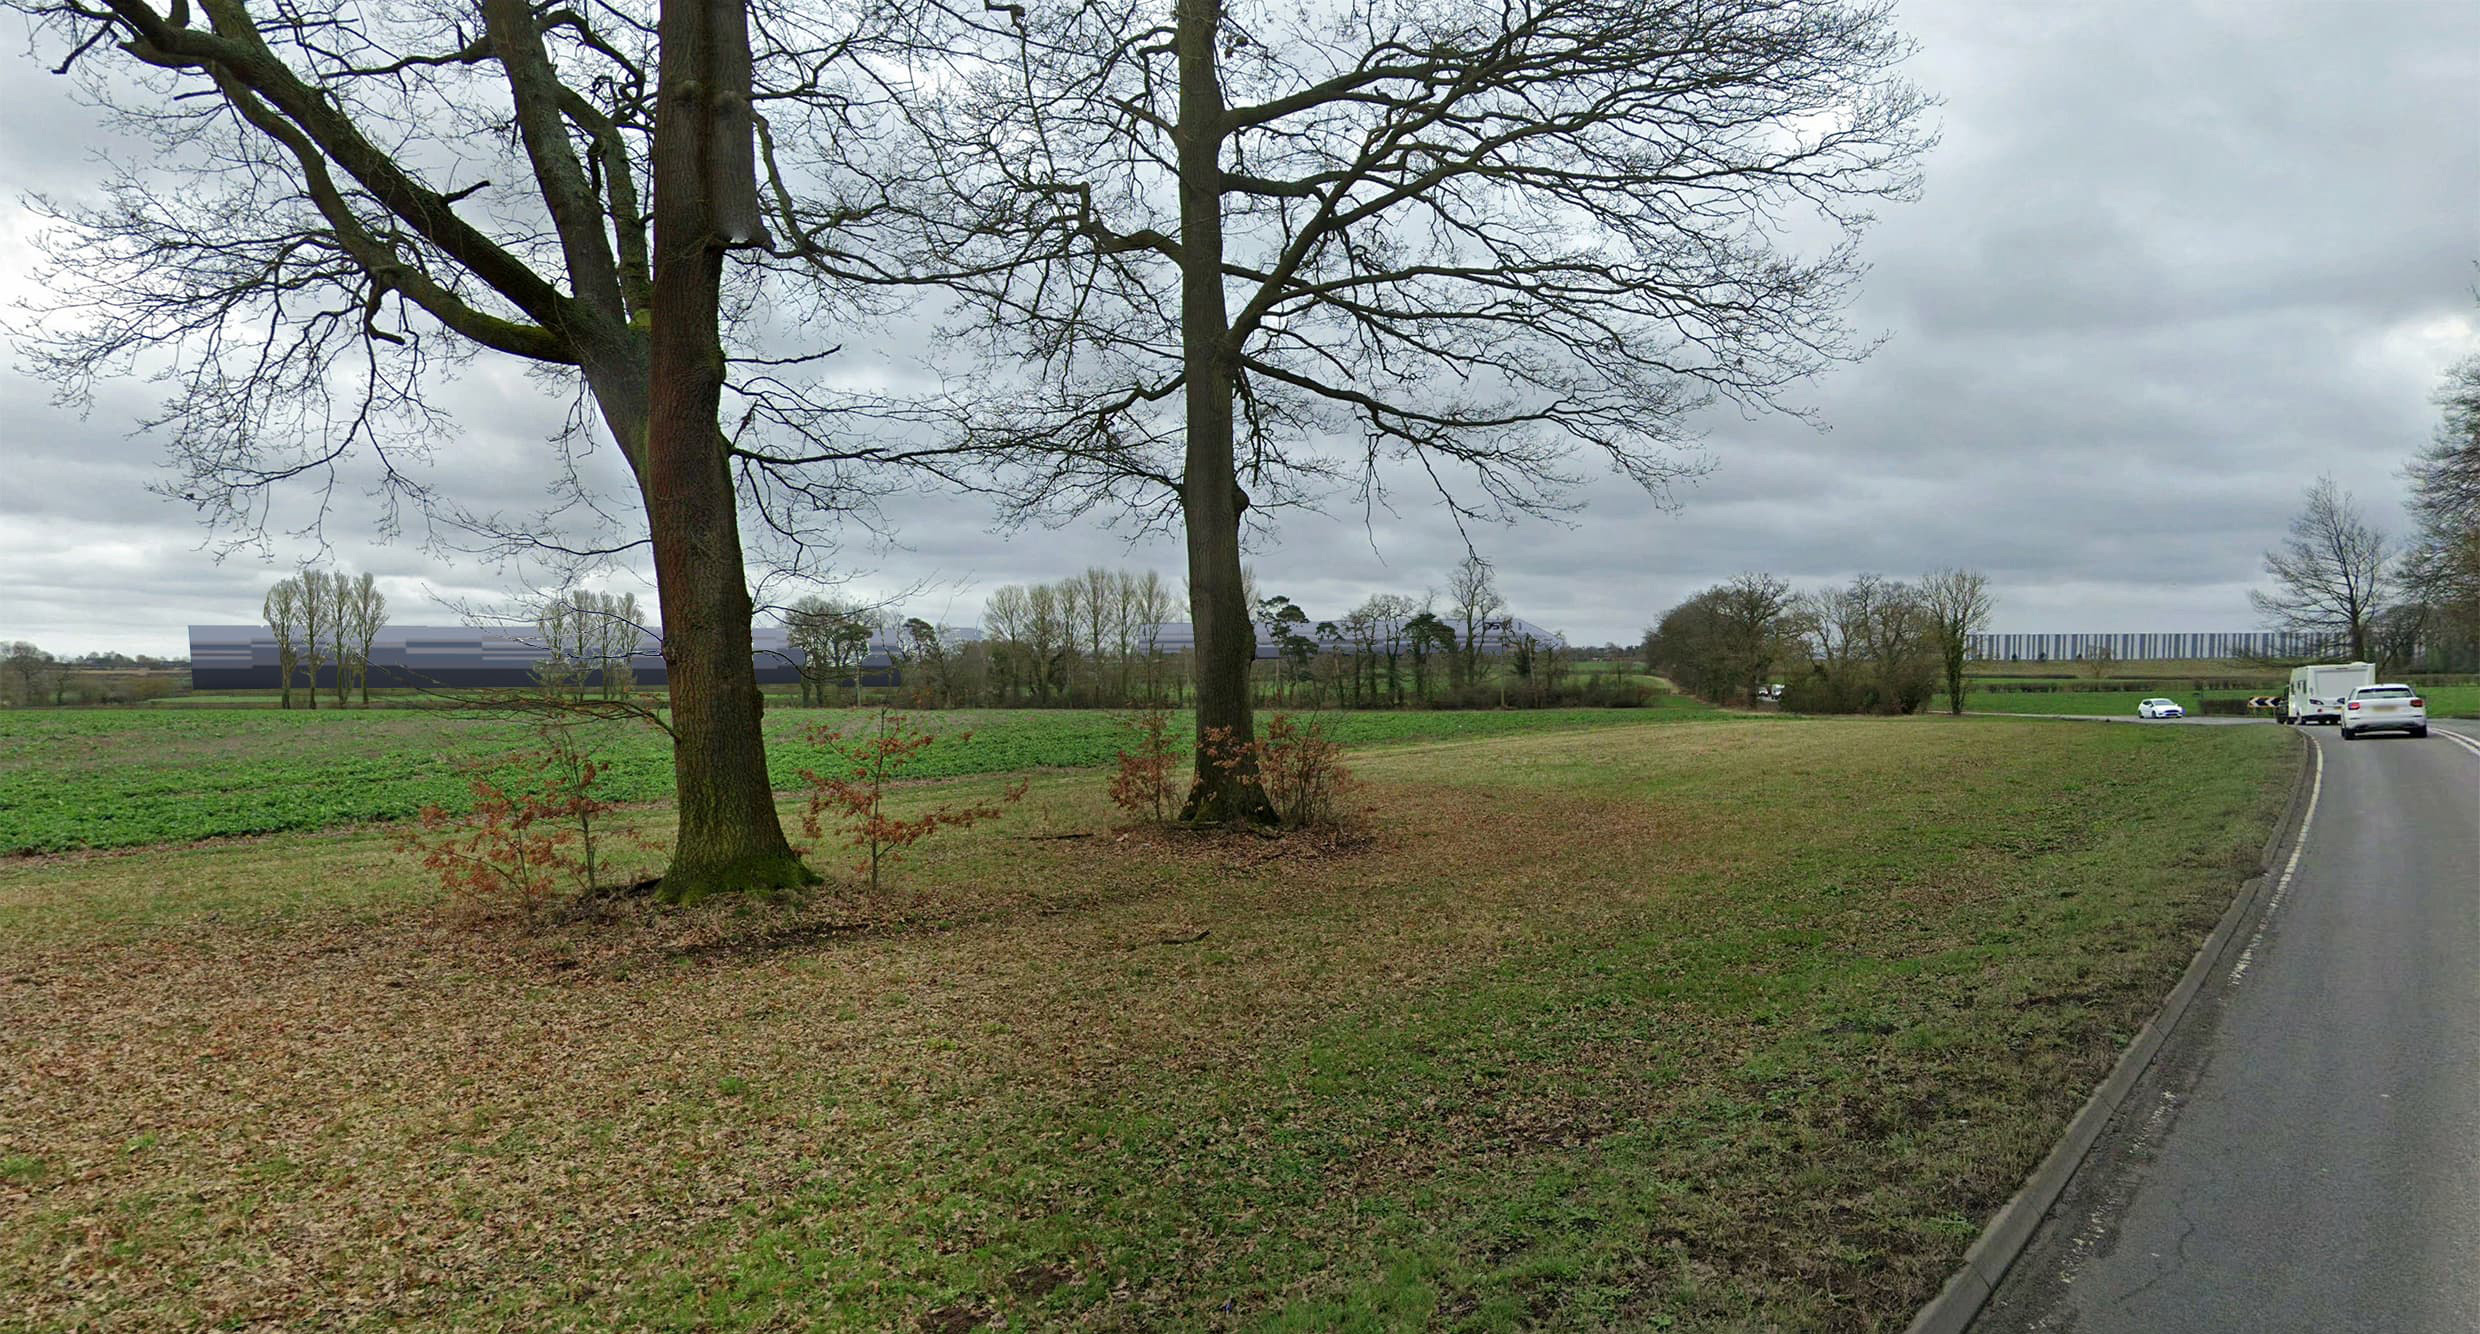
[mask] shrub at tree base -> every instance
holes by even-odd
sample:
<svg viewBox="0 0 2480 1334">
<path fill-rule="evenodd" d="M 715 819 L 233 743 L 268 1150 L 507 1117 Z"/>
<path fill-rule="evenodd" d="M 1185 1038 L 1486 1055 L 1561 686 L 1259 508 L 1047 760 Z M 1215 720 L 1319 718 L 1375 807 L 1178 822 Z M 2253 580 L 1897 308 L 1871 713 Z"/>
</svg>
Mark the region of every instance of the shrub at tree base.
<svg viewBox="0 0 2480 1334">
<path fill-rule="evenodd" d="M 1303 724 L 1286 713 L 1277 713 L 1268 721 L 1261 738 L 1249 744 L 1234 743 L 1227 728 L 1210 729 L 1207 740 L 1209 761 L 1229 771 L 1254 760 L 1261 784 L 1284 827 L 1296 829 L 1340 829 L 1347 825 L 1353 813 L 1347 803 L 1357 783 L 1342 760 L 1343 747 L 1326 733 L 1322 723 L 1313 719 Z"/>
<path fill-rule="evenodd" d="M 1177 811 L 1182 794 L 1175 777 L 1182 755 L 1172 736 L 1173 713 L 1165 707 L 1151 706 L 1125 716 L 1120 721 L 1135 737 L 1135 750 L 1122 749 L 1117 752 L 1118 769 L 1110 781 L 1109 794 L 1113 803 L 1133 816 L 1164 824 Z"/>
<path fill-rule="evenodd" d="M 546 725 L 543 749 L 511 754 L 491 763 L 491 771 L 521 768 L 530 780 L 512 790 L 481 771 L 470 777 L 473 808 L 455 815 L 434 804 L 422 808 L 415 828 L 398 835 L 398 844 L 438 876 L 447 895 L 476 921 L 513 917 L 532 930 L 565 884 L 582 896 L 596 889 L 598 875 L 596 818 L 615 807 L 593 793 L 602 768 L 579 748 L 565 726 Z"/>
<path fill-rule="evenodd" d="M 881 710 L 870 733 L 849 735 L 838 729 L 817 726 L 804 733 L 810 744 L 830 753 L 837 762 L 828 772 L 805 768 L 800 775 L 810 790 L 802 826 L 811 839 L 824 838 L 829 817 L 843 827 L 845 845 L 865 854 L 852 868 L 867 875 L 870 889 L 880 888 L 882 865 L 900 855 L 904 849 L 942 829 L 963 827 L 997 816 L 1025 795 L 1029 784 L 1021 781 L 1006 789 L 995 804 L 977 805 L 960 803 L 939 807 L 909 821 L 886 812 L 885 789 L 905 767 L 943 738 L 913 729 L 903 716 Z M 970 731 L 951 734 L 944 738 L 959 745 L 970 740 Z"/>
</svg>

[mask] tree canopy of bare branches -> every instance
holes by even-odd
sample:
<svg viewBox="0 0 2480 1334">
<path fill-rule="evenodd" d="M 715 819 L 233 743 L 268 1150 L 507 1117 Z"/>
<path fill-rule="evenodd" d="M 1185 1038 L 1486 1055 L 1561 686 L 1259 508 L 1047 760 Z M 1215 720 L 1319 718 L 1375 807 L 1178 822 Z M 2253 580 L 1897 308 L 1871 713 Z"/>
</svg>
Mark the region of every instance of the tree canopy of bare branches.
<svg viewBox="0 0 2480 1334">
<path fill-rule="evenodd" d="M 793 559 L 858 501 L 850 472 L 888 459 L 826 395 L 795 380 L 802 357 L 727 359 L 727 341 L 756 309 L 797 318 L 836 311 L 834 222 L 850 215 L 831 165 L 758 182 L 753 132 L 772 124 L 825 164 L 853 137 L 857 61 L 872 29 L 850 5 L 773 7 L 753 26 L 743 0 L 638 0 L 580 5 L 499 0 L 383 6 L 199 0 L 8 0 L 105 113 L 153 135 L 158 153 L 116 172 L 93 201 L 49 200 L 54 251 L 26 343 L 36 366 L 74 395 L 109 374 L 149 373 L 169 387 L 154 427 L 169 441 L 178 493 L 229 534 L 263 531 L 271 488 L 294 480 L 333 487 L 348 459 L 373 470 L 392 525 L 405 502 L 502 552 L 596 559 L 647 546 L 657 567 L 672 691 L 682 821 L 666 895 L 809 879 L 780 832 L 759 746 L 742 513 Z M 421 466 L 451 424 L 436 395 L 443 374 L 484 353 L 511 358 L 579 397 L 554 510 L 578 507 L 597 536 L 572 543 L 544 536 L 554 517 L 467 504 Z M 642 518 L 593 494 L 578 464 L 595 442 L 587 404 L 633 479 Z M 800 258 L 765 259 L 764 200 Z"/>
<path fill-rule="evenodd" d="M 2266 552 L 2262 569 L 2275 583 L 2274 591 L 2251 591 L 2250 602 L 2275 628 L 2306 634 L 2321 642 L 2321 652 L 2346 653 L 2352 661 L 2369 660 L 2374 623 L 2387 593 L 2387 553 L 2384 535 L 2363 517 L 2353 497 L 2327 476 L 2312 485 L 2283 542 Z"/>
<path fill-rule="evenodd" d="M 1862 349 L 1837 315 L 1860 270 L 1852 242 L 1872 203 L 1913 190 L 1927 100 L 1897 72 L 1908 48 L 1880 3 L 1616 0 L 1345 0 L 1294 7 L 1197 0 L 1114 0 L 955 13 L 973 35 L 920 118 L 937 146 L 942 194 L 914 210 L 993 346 L 1032 363 L 979 404 L 978 438 L 1027 464 L 1030 496 L 1076 507 L 1112 500 L 1184 526 L 1198 637 L 1199 730 L 1251 736 L 1245 674 L 1252 633 L 1239 575 L 1241 526 L 1251 509 L 1315 498 L 1337 485 L 1375 504 L 1393 472 L 1421 478 L 1458 518 L 1558 509 L 1583 455 L 1659 493 L 1686 468 L 1691 413 L 1716 397 L 1771 408 L 1793 384 Z M 1199 767 L 1190 818 L 1263 818 L 1264 801 L 1246 770 Z M 1805 225 L 1823 239 L 1803 255 L 1780 239 Z"/>
<path fill-rule="evenodd" d="M 2480 664 L 2480 354 L 2451 366 L 2436 397 L 2442 416 L 2430 446 L 2408 467 L 2409 505 L 2415 531 L 2399 565 L 2405 589 L 2429 609 L 2426 628 L 2445 658 Z"/>
<path fill-rule="evenodd" d="M 1970 636 L 1985 629 L 1996 604 L 1985 576 L 1977 572 L 1950 568 L 1925 577 L 1918 590 L 1922 608 L 1932 627 L 1948 696 L 1950 714 L 1959 715 L 1964 711 L 1964 679 Z"/>
</svg>

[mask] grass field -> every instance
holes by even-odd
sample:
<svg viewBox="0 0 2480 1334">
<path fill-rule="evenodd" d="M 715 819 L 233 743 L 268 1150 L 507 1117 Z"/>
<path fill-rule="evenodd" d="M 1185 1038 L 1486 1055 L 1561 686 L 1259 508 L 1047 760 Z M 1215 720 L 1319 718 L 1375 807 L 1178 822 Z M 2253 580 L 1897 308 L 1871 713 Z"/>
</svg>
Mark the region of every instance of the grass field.
<svg viewBox="0 0 2480 1334">
<path fill-rule="evenodd" d="M 85 848 L 108 848 L 406 818 L 429 802 L 460 810 L 470 804 L 464 766 L 533 744 L 532 723 L 502 716 L 423 711 L 292 711 L 195 709 L 176 713 L 129 711 L 0 711 L 0 855 Z M 1109 764 L 1127 736 L 1112 715 L 1095 711 L 959 711 L 917 715 L 927 729 L 973 731 L 966 745 L 935 747 L 908 771 L 909 778 Z M 1322 715 L 1335 737 L 1353 746 L 1719 716 L 1697 701 L 1666 695 L 1644 710 L 1550 710 L 1526 712 L 1341 712 Z M 645 723 L 615 722 L 585 724 L 582 735 L 607 768 L 602 789 L 616 801 L 655 800 L 672 794 L 669 738 Z M 770 768 L 777 788 L 792 788 L 820 753 L 800 740 L 816 724 L 862 727 L 874 714 L 778 707 L 766 716 Z"/>
<path fill-rule="evenodd" d="M 879 899 L 835 887 L 799 908 L 617 916 L 533 936 L 454 930 L 375 830 L 0 863 L 0 1307 L 24 1330 L 371 1325 L 429 1328 L 1352 1330 L 1896 1329 L 1935 1288 L 2165 990 L 2256 855 L 2297 757 L 2287 732 L 1911 720 L 1657 726 L 1642 712 L 1606 727 L 1399 745 L 1358 757 L 1380 815 L 1360 842 L 1118 835 L 1091 773 L 1042 776 L 1015 815 L 926 845 Z M 971 777 L 925 791 L 988 791 Z"/>
<path fill-rule="evenodd" d="M 1975 690 L 1967 691 L 1967 709 L 1980 712 L 2031 714 L 2068 714 L 2134 717 L 2140 701 L 2158 696 L 2176 700 L 2194 713 L 2201 698 L 2245 699 L 2255 694 L 2280 693 L 2279 685 L 2260 691 L 2236 690 L 2190 691 L 2086 691 L 2020 692 Z M 2421 688 L 2431 717 L 2480 717 L 2480 686 L 2439 686 Z M 1946 698 L 1941 694 L 1931 707 L 1943 710 Z"/>
</svg>

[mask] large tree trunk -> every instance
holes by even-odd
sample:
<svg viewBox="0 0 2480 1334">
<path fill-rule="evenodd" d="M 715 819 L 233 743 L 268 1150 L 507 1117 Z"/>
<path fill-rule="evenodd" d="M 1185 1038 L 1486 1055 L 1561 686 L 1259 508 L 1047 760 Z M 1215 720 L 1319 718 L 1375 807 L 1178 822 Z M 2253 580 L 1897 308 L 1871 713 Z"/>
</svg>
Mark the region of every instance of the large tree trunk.
<svg viewBox="0 0 2480 1334">
<path fill-rule="evenodd" d="M 1175 41 L 1181 82 L 1178 151 L 1183 266 L 1182 314 L 1187 442 L 1181 499 L 1186 535 L 1196 649 L 1196 746 L 1193 783 L 1181 817 L 1191 822 L 1273 823 L 1275 817 L 1249 750 L 1254 738 L 1249 672 L 1255 656 L 1255 632 L 1245 600 L 1238 530 L 1246 503 L 1234 465 L 1234 361 L 1223 281 L 1222 181 L 1219 163 L 1224 113 L 1215 61 L 1220 0 L 1177 0 Z"/>
<path fill-rule="evenodd" d="M 752 606 L 741 564 L 734 492 L 716 424 L 725 363 L 719 337 L 719 291 L 726 239 L 715 217 L 709 171 L 719 99 L 717 50 L 732 38 L 721 29 L 747 20 L 740 6 L 709 0 L 664 0 L 660 22 L 661 58 L 653 174 L 655 255 L 643 478 L 656 569 L 674 734 L 679 834 L 660 896 L 679 903 L 718 892 L 773 890 L 815 881 L 783 835 L 766 770 L 751 635 Z"/>
</svg>

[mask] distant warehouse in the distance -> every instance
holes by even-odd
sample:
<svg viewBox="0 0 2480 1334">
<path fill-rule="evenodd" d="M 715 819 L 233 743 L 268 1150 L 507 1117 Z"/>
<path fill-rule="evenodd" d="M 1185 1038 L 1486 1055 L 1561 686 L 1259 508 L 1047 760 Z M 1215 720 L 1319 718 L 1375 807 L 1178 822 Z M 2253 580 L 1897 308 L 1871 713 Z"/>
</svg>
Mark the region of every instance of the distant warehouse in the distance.
<svg viewBox="0 0 2480 1334">
<path fill-rule="evenodd" d="M 2016 634 L 1977 634 L 1970 636 L 1970 656 L 1979 661 L 2080 661 L 2099 656 L 2122 661 L 2283 659 L 2316 655 L 2321 642 L 2313 636 L 2289 632 L 2241 632 L 2224 632 Z"/>
<path fill-rule="evenodd" d="M 380 628 L 371 643 L 368 668 L 370 686 L 463 689 L 518 687 L 534 682 L 552 654 L 540 630 L 527 624 L 498 627 L 393 625 Z M 276 689 L 281 686 L 278 643 L 271 628 L 261 625 L 189 625 L 192 687 L 199 691 Z M 757 679 L 764 684 L 800 681 L 804 656 L 781 626 L 757 625 L 751 630 Z M 909 644 L 898 625 L 878 628 L 858 666 L 865 684 L 893 684 Z M 1140 656 L 1178 657 L 1194 649 L 1194 633 L 1189 622 L 1168 622 L 1131 628 L 1130 650 Z M 1481 653 L 1496 654 L 1525 637 L 1541 644 L 1565 644 L 1563 638 L 1530 622 L 1509 618 L 1489 621 L 1476 631 Z M 640 685 L 663 685 L 668 678 L 658 643 L 645 637 L 627 657 L 629 679 Z M 941 627 L 939 635 L 952 646 L 982 641 L 983 631 L 968 627 Z M 1257 657 L 1270 660 L 1280 656 L 1281 646 L 1260 626 Z M 322 687 L 335 684 L 333 656 L 317 673 Z M 306 664 L 296 670 L 296 685 L 307 679 Z M 834 671 L 849 681 L 851 667 Z M 1321 650 L 1340 646 L 1321 641 Z"/>
</svg>

